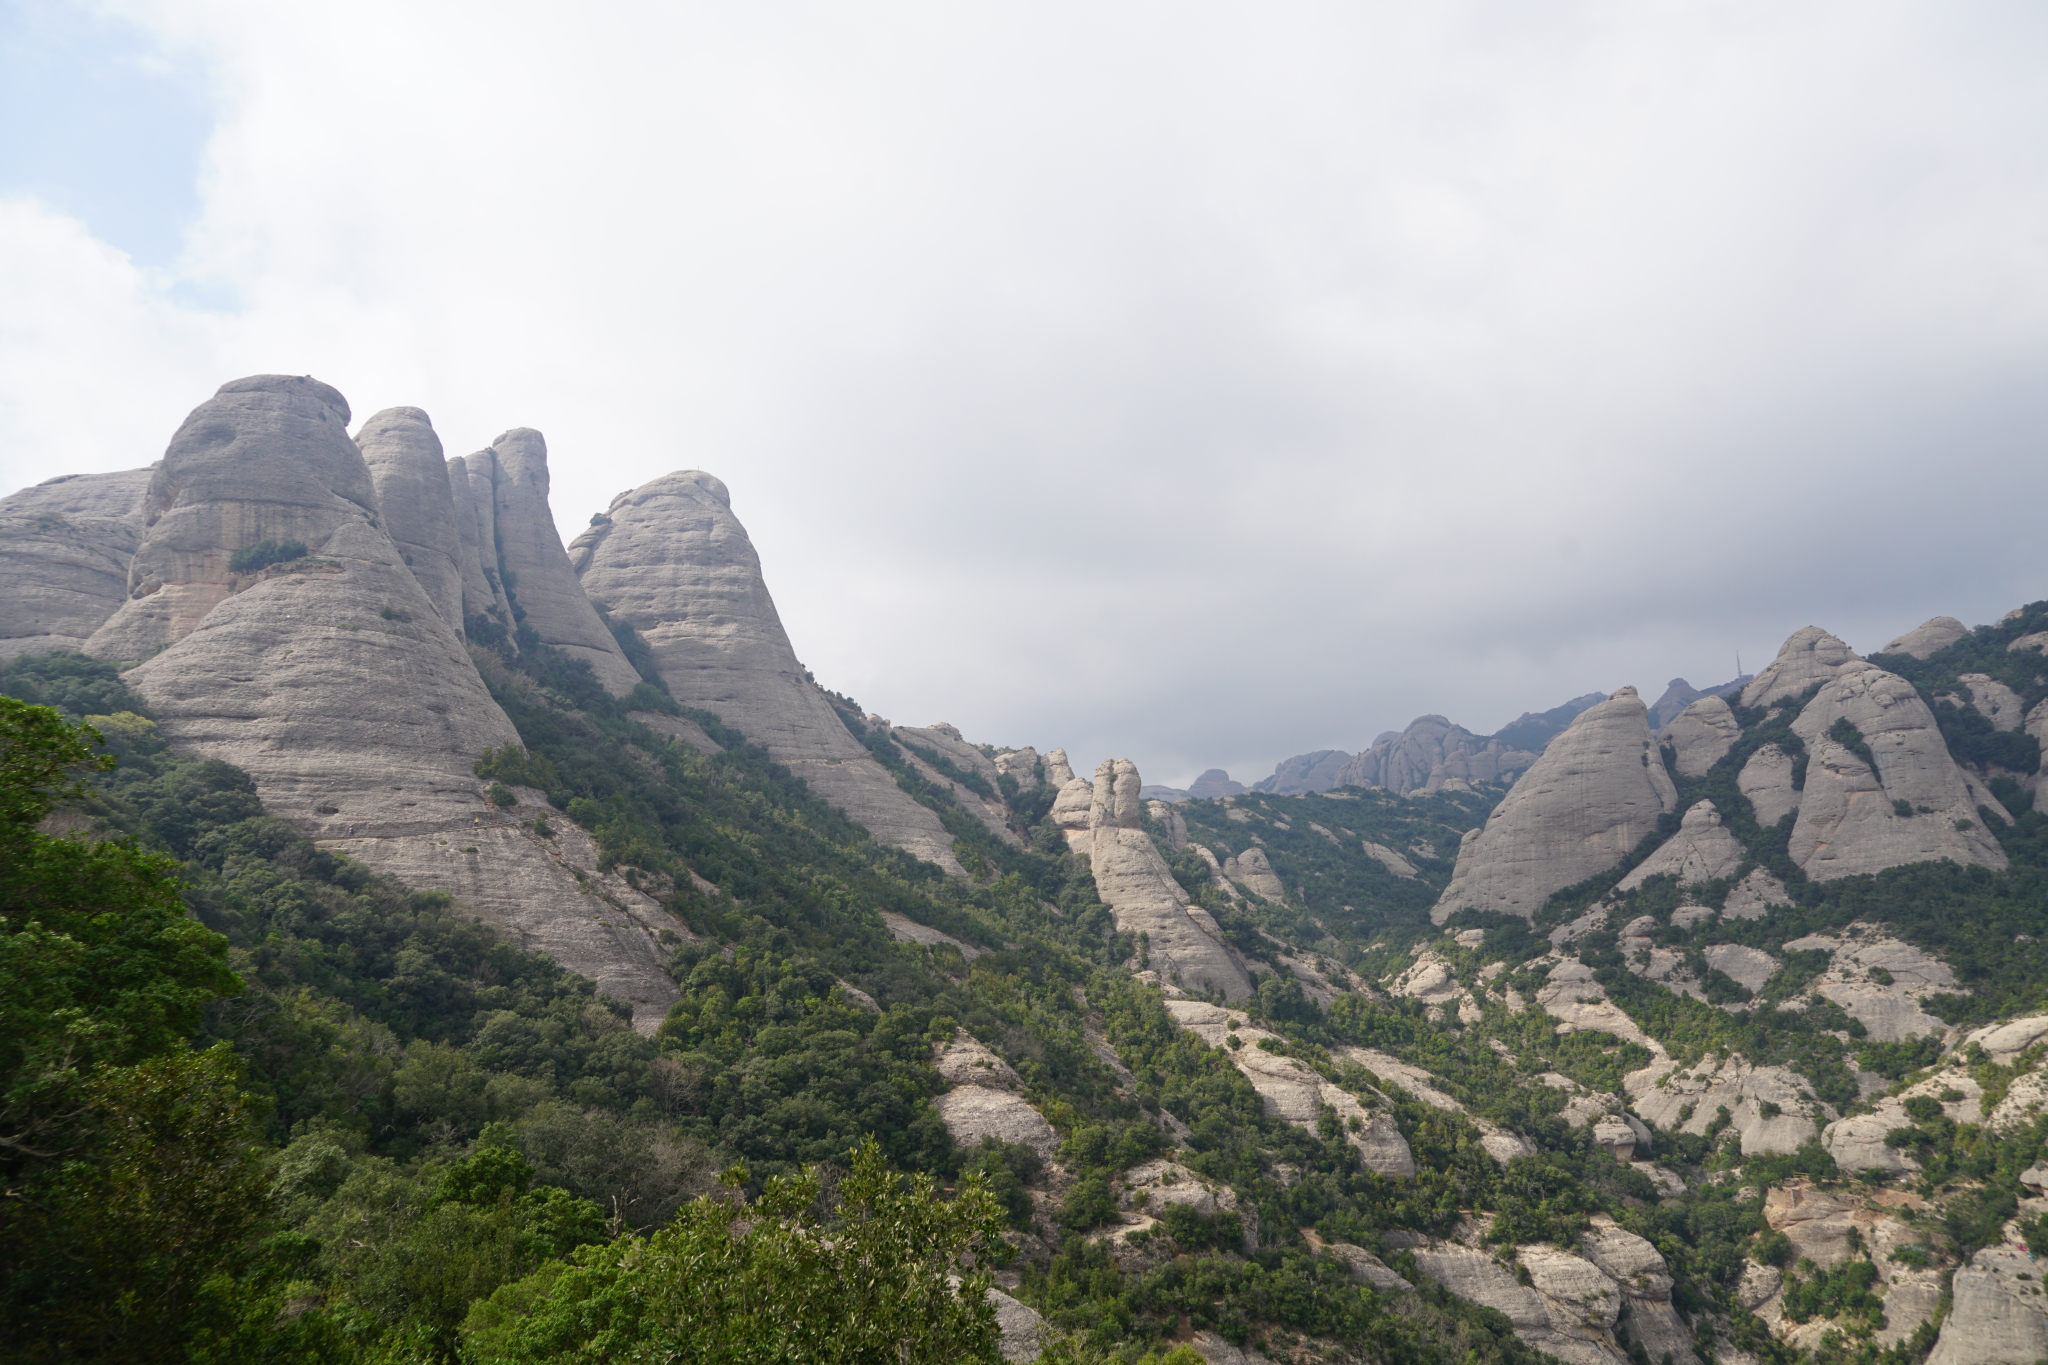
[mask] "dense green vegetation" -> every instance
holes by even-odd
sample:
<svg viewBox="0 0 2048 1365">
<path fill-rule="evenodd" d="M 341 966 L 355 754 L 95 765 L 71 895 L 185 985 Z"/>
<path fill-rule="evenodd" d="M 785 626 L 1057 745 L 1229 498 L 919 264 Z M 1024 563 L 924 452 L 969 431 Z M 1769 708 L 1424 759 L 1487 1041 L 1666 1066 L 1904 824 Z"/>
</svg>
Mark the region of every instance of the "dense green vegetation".
<svg viewBox="0 0 2048 1365">
<path fill-rule="evenodd" d="M 1820 1149 L 1743 1162 L 1724 1132 L 1658 1139 L 1656 1159 L 1689 1182 L 1675 1198 L 1567 1123 L 1551 1071 L 1607 1093 L 1650 1058 L 1644 1048 L 1508 1008 L 1506 990 L 1536 991 L 1550 931 L 1609 894 L 1632 863 L 1558 895 L 1535 924 L 1465 914 L 1484 942 L 1453 944 L 1427 920 L 1463 832 L 1482 822 L 1501 793 L 1257 795 L 1177 806 L 1190 838 L 1224 858 L 1262 847 L 1288 891 L 1286 903 L 1222 895 L 1201 858 L 1149 825 L 1169 865 L 1259 976 L 1243 1014 L 1283 1039 L 1272 1046 L 1388 1112 L 1415 1155 L 1414 1179 L 1367 1170 L 1332 1110 L 1308 1128 L 1274 1118 L 1229 1057 L 1176 1026 L 1054 826 L 1049 787 L 996 782 L 866 725 L 851 699 L 832 698 L 848 729 L 947 827 L 970 878 L 952 878 L 876 842 L 713 715 L 676 706 L 630 627 L 609 623 L 649 682 L 621 700 L 516 625 L 473 656 L 523 739 L 478 763 L 493 791 L 533 788 L 693 933 L 671 944 L 678 1000 L 652 1038 L 585 982 L 456 914 L 447 898 L 370 874 L 264 814 L 244 773 L 175 755 L 110 665 L 63 654 L 0 665 L 6 828 L 1 1243 L 11 1358 L 313 1361 L 993 1359 L 992 1319 L 978 1292 L 995 1276 L 1065 1335 L 1047 1359 L 1157 1360 L 1194 1330 L 1267 1351 L 1446 1365 L 1533 1360 L 1501 1315 L 1449 1295 L 1418 1274 L 1406 1243 L 1485 1220 L 1484 1245 L 1575 1244 L 1597 1216 L 1649 1238 L 1672 1268 L 1678 1307 L 1776 1365 L 1791 1356 L 1730 1298 L 1747 1265 L 1775 1256 L 1755 1190 L 1780 1179 L 1844 1180 Z M 1931 1006 L 1962 1022 L 2048 1005 L 2048 822 L 2018 801 L 1985 816 L 2014 859 L 2001 874 L 1936 865 L 1814 884 L 1785 855 L 1788 827 L 1760 828 L 1733 775 L 1765 743 L 1804 756 L 1789 721 L 1808 698 L 1739 717 L 1743 737 L 1712 773 L 1679 782 L 1684 805 L 1711 796 L 1745 849 L 1795 900 L 1767 919 L 1673 928 L 1678 888 L 1653 878 L 1572 947 L 1616 1004 L 1681 1060 L 1732 1051 L 1795 1068 L 1821 1101 L 1854 1106 L 1859 1070 L 1903 1080 L 1937 1059 L 1922 1043 L 1874 1044 L 1826 1002 L 1786 1009 L 1821 963 L 1784 946 L 1803 935 L 1876 920 L 1955 965 L 1962 989 Z M 1999 1136 L 1934 1110 L 1893 1135 L 1924 1166 L 1923 1193 L 1967 1187 L 1929 1216 L 1920 1254 L 1944 1265 L 1999 1236 L 2048 1123 Z M 963 1029 L 1005 1058 L 1061 1140 L 1052 1162 L 1027 1146 L 958 1148 L 936 1115 L 934 1053 Z M 1425 945 L 1470 987 L 1480 1014 L 1463 1025 L 1411 1001 L 1315 1000 L 1279 967 L 1284 951 L 1386 977 Z M 1932 1336 L 1878 1357 L 1868 1258 L 1820 1272 L 1783 1259 L 1788 1317 L 1825 1318 L 1843 1334 L 1825 1361 L 1911 1365 Z M 1175 1204 L 1149 1229 L 1117 1238 L 1121 1171 L 1163 1156 L 1232 1192 L 1235 1207 L 1204 1215 Z M 1709 999 L 1677 996 L 1630 971 L 1613 928 L 1647 914 L 1654 943 L 1688 951 Z M 1715 942 L 1766 948 L 1785 965 L 1754 997 L 1697 957 Z M 1424 1068 L 1465 1114 L 1434 1107 L 1345 1056 L 1357 1046 Z M 1318 1245 L 1362 1246 L 1421 1286 L 1412 1295 L 1375 1292 Z M 1914 677 L 1926 689 L 1983 664 L 2030 616 Z M 632 719 L 648 710 L 689 717 L 722 747 L 705 755 Z M 884 909 L 941 930 L 974 951 L 896 942 Z M 1535 1153 L 1501 1162 L 1482 1147 L 1481 1120 L 1523 1135 Z M 952 783 L 1007 809 L 1014 844 L 954 800 Z M 1977 1060 L 1979 1083 L 2002 1094 L 2011 1072 Z"/>
</svg>

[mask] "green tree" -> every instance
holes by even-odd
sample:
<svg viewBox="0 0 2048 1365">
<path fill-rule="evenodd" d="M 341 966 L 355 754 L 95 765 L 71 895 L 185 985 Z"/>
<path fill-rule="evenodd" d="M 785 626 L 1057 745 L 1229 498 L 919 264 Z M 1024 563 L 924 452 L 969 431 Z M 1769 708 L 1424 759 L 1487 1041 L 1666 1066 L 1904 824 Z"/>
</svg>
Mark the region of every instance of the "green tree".
<svg viewBox="0 0 2048 1365">
<path fill-rule="evenodd" d="M 839 1187 L 835 1217 L 819 1217 L 820 1169 L 770 1179 L 756 1202 L 700 1197 L 657 1233 L 587 1248 L 495 1293 L 472 1310 L 462 1330 L 468 1357 L 482 1365 L 687 1360 L 713 1365 L 861 1365 L 934 1360 L 963 1362 L 999 1360 L 987 1258 L 1002 1251 L 1003 1208 L 978 1177 L 967 1177 L 955 1199 L 941 1199 L 932 1176 L 901 1177 L 891 1173 L 872 1137 L 861 1146 Z M 728 1183 L 744 1184 L 744 1171 L 734 1171 Z"/>
</svg>

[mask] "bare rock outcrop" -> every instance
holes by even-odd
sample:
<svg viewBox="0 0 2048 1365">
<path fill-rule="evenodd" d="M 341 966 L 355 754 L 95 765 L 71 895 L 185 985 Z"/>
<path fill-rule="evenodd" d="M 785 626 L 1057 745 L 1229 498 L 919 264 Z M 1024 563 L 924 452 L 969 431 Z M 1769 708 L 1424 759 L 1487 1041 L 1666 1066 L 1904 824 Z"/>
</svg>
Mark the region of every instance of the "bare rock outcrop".
<svg viewBox="0 0 2048 1365">
<path fill-rule="evenodd" d="M 797 660 L 763 578 L 759 560 L 720 480 L 702 471 L 682 471 L 655 480 L 614 499 L 607 515 L 572 543 L 570 561 L 587 591 L 643 636 L 675 700 L 713 712 L 786 765 L 817 793 L 870 831 L 875 838 L 959 874 L 951 838 L 933 812 L 911 799 L 846 726 Z"/>
<path fill-rule="evenodd" d="M 1321 750 L 1284 759 L 1277 765 L 1272 775 L 1253 784 L 1252 790 L 1277 794 L 1296 794 L 1328 791 L 1338 785 L 1338 775 L 1354 755 L 1340 750 Z"/>
<path fill-rule="evenodd" d="M 1404 795 L 1436 790 L 1453 779 L 1469 784 L 1500 781 L 1528 768 L 1537 756 L 1494 739 L 1478 736 L 1438 715 L 1426 715 L 1416 719 L 1398 735 L 1383 738 L 1336 770 L 1333 785 L 1380 788 Z"/>
<path fill-rule="evenodd" d="M 516 623 L 500 572 L 497 549 L 496 498 L 492 482 L 496 463 L 483 451 L 474 456 L 450 458 L 445 465 L 460 547 L 458 563 L 462 586 L 464 625 L 475 619 L 487 620 L 506 633 L 508 646 L 517 649 L 510 637 Z"/>
<path fill-rule="evenodd" d="M 1089 852 L 1098 894 L 1111 911 L 1119 930 L 1144 937 L 1150 967 L 1164 979 L 1189 989 L 1216 989 L 1233 1001 L 1250 994 L 1251 984 L 1242 965 L 1224 944 L 1220 928 L 1175 879 L 1142 823 L 1141 781 L 1136 767 L 1127 760 L 1105 760 L 1099 767 L 1090 791 Z M 1060 797 L 1066 802 L 1076 785 L 1069 784 Z"/>
<path fill-rule="evenodd" d="M 1284 1048 L 1284 1039 L 1250 1023 L 1245 1015 L 1200 1000 L 1168 999 L 1165 1006 L 1177 1024 L 1213 1047 L 1220 1048 L 1258 1093 L 1268 1114 L 1313 1131 L 1325 1106 L 1333 1110 L 1365 1167 L 1383 1175 L 1413 1176 L 1417 1170 L 1411 1150 L 1389 1114 L 1381 1110 L 1368 1110 L 1351 1092 L 1329 1082 L 1304 1063 L 1267 1047 Z"/>
<path fill-rule="evenodd" d="M 1240 794 L 1248 789 L 1242 784 L 1233 780 L 1225 770 L 1213 768 L 1205 771 L 1192 782 L 1187 789 L 1188 796 L 1193 799 L 1215 799 Z"/>
<path fill-rule="evenodd" d="M 1622 1288 L 1593 1262 L 1550 1246 L 1524 1246 L 1515 1249 L 1519 1269 L 1483 1251 L 1456 1243 L 1416 1247 L 1412 1252 L 1420 1272 L 1460 1297 L 1504 1313 L 1521 1341 L 1572 1365 L 1619 1365 L 1628 1358 L 1614 1336 L 1623 1305 Z"/>
<path fill-rule="evenodd" d="M 1801 793 L 1793 787 L 1797 761 L 1777 744 L 1766 744 L 1755 751 L 1745 762 L 1737 777 L 1737 787 L 1750 802 L 1757 822 L 1767 830 L 1798 809 Z"/>
<path fill-rule="evenodd" d="M 463 629 L 462 544 L 442 446 L 426 413 L 417 407 L 392 407 L 374 414 L 359 427 L 355 439 L 372 476 L 383 526 L 443 621 L 459 634 Z"/>
<path fill-rule="evenodd" d="M 1673 749 L 1673 766 L 1680 777 L 1702 777 L 1728 752 L 1740 735 L 1740 727 L 1725 699 L 1719 696 L 1706 696 L 1690 704 L 1665 726 L 1659 737 L 1661 743 Z"/>
<path fill-rule="evenodd" d="M 1624 1229 L 1606 1214 L 1595 1214 L 1592 1228 L 1580 1238 L 1585 1257 L 1616 1283 L 1624 1296 L 1619 1325 L 1623 1335 L 1637 1342 L 1652 1361 L 1671 1360 L 1676 1365 L 1698 1360 L 1692 1345 L 1692 1336 L 1670 1300 L 1673 1283 L 1667 1263 L 1651 1242 Z"/>
<path fill-rule="evenodd" d="M 1287 902 L 1285 887 L 1274 870 L 1264 850 L 1254 846 L 1225 860 L 1222 865 L 1225 877 L 1264 899 L 1282 904 Z"/>
<path fill-rule="evenodd" d="M 1790 856 L 1813 878 L 1825 880 L 1935 859 L 1998 869 L 2007 865 L 2005 852 L 1977 816 L 1980 803 L 2005 816 L 2001 805 L 1953 762 L 1931 712 L 1911 683 L 1865 662 L 1851 659 L 1836 667 L 1818 695 L 1793 722 L 1793 730 L 1806 743 L 1810 757 L 1798 815 L 1791 837 Z M 1829 734 L 1845 718 L 1859 730 L 1875 766 Z"/>
<path fill-rule="evenodd" d="M 0 659 L 63 650 L 77 650 L 128 598 L 128 568 L 144 532 L 144 506 L 154 467 L 109 473 L 59 476 L 0 498 L 0 578 L 9 590 L 0 600 Z"/>
<path fill-rule="evenodd" d="M 1730 892 L 1724 903 L 1721 913 L 1723 918 L 1742 920 L 1764 918 L 1774 907 L 1792 904 L 1791 897 L 1782 883 L 1764 868 L 1759 867 L 1743 878 Z"/>
<path fill-rule="evenodd" d="M 1060 1138 L 1047 1120 L 1019 1094 L 978 1084 L 956 1085 L 934 1101 L 934 1109 L 957 1145 L 970 1149 L 988 1138 L 1003 1144 L 1021 1144 L 1032 1148 L 1045 1160 L 1050 1162 L 1059 1150 Z"/>
<path fill-rule="evenodd" d="M 147 529 L 129 566 L 127 599 L 86 644 L 86 653 L 114 660 L 141 660 L 188 635 L 215 608 L 245 584 L 228 566 L 234 552 L 265 542 L 299 543 L 320 555 L 337 535 L 390 547 L 389 539 L 372 525 L 376 499 L 367 467 L 347 434 L 348 404 L 337 391 L 315 379 L 287 376 L 254 376 L 230 382 L 186 418 L 153 473 L 143 513 Z M 394 548 L 388 555 L 403 570 Z"/>
<path fill-rule="evenodd" d="M 1702 1135 L 1724 1107 L 1728 1111 L 1744 1155 L 1790 1153 L 1815 1136 L 1819 1125 L 1834 1116 L 1806 1096 L 1805 1079 L 1785 1066 L 1757 1066 L 1738 1054 L 1719 1061 L 1704 1059 L 1686 1068 L 1662 1060 L 1627 1076 L 1623 1082 L 1639 1115 L 1659 1129 Z"/>
<path fill-rule="evenodd" d="M 1907 1100 L 1925 1097 L 1940 1102 L 1944 1116 L 1955 1122 L 1981 1123 L 1985 1119 L 1980 1106 L 1982 1088 L 1964 1067 L 1943 1070 L 1896 1093 L 1876 1099 L 1871 1112 L 1840 1119 L 1827 1125 L 1821 1136 L 1822 1144 L 1843 1172 L 1853 1174 L 1872 1169 L 1894 1174 L 1918 1171 L 1919 1163 L 1906 1151 L 1884 1143 L 1885 1134 L 1913 1123 L 1905 1108 Z M 1952 1100 L 1941 1099 L 1944 1093 L 1958 1097 Z"/>
<path fill-rule="evenodd" d="M 1070 852 L 1086 856 L 1092 854 L 1094 793 L 1092 784 L 1087 779 L 1069 778 L 1056 795 L 1049 817 L 1066 839 Z"/>
<path fill-rule="evenodd" d="M 1745 687 L 1742 694 L 1742 704 L 1747 707 L 1764 706 L 1786 697 L 1797 697 L 1814 684 L 1829 680 L 1841 666 L 1859 658 L 1845 643 L 1817 626 L 1807 626 L 1789 637 L 1774 660 Z"/>
<path fill-rule="evenodd" d="M 976 816 L 995 837 L 1016 847 L 1023 842 L 1008 825 L 1008 812 L 999 795 L 986 796 L 926 759 L 929 754 L 963 772 L 981 779 L 991 793 L 997 792 L 1001 770 L 976 746 L 966 741 L 958 728 L 944 721 L 928 727 L 888 727 L 887 734 L 908 750 L 913 766 L 928 780 L 951 793 L 961 808 Z"/>
<path fill-rule="evenodd" d="M 2024 722 L 2025 708 L 2018 694 L 2006 684 L 1981 673 L 1966 673 L 1958 676 L 1958 680 L 1966 690 L 1968 706 L 1989 720 L 1995 729 L 2003 731 L 2021 730 Z"/>
<path fill-rule="evenodd" d="M 1970 634 L 1968 628 L 1956 618 L 1948 616 L 1937 616 L 1886 644 L 1881 652 L 1889 654 L 1901 653 L 1923 660 Z"/>
<path fill-rule="evenodd" d="M 543 643 L 587 664 L 598 681 L 615 696 L 631 692 L 642 680 L 586 595 L 556 529 L 548 499 L 550 483 L 545 440 L 538 430 L 516 427 L 501 434 L 488 449 L 466 458 L 472 493 L 489 491 L 495 524 L 498 578 L 518 627 L 530 628 Z"/>
<path fill-rule="evenodd" d="M 1700 800 L 1685 813 L 1679 831 L 1628 874 L 1615 886 L 1618 892 L 1630 891 L 1654 876 L 1675 874 L 1681 886 L 1732 876 L 1742 861 L 1745 853 L 1739 841 L 1726 828 L 1719 811 L 1710 800 Z"/>
<path fill-rule="evenodd" d="M 2040 1265 L 2024 1246 L 2003 1243 L 1977 1251 L 1969 1265 L 1956 1271 L 1952 1281 L 1953 1305 L 1928 1360 L 1928 1365 L 2031 1365 L 2048 1355 L 2048 1299 L 2043 1299 L 2038 1277 Z"/>
<path fill-rule="evenodd" d="M 1646 719 L 1647 710 L 1631 686 L 1581 713 L 1564 733 L 1554 738 L 1475 835 L 1469 833 L 1461 847 L 1452 879 L 1432 914 L 1438 923 L 1463 907 L 1531 917 L 1551 894 L 1615 865 L 1654 829 L 1660 816 L 1676 807 L 1676 790 L 1657 753 Z"/>
</svg>

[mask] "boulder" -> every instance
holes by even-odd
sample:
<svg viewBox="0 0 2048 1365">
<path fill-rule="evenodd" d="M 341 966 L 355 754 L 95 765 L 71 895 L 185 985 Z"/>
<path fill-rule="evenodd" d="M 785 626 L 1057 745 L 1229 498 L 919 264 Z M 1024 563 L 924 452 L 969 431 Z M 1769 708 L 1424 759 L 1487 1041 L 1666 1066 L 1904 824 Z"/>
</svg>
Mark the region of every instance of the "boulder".
<svg viewBox="0 0 2048 1365">
<path fill-rule="evenodd" d="M 1252 790 L 1277 794 L 1294 794 L 1329 791 L 1336 786 L 1339 773 L 1353 756 L 1341 750 L 1321 750 L 1281 760 L 1272 775 L 1252 785 Z"/>
<path fill-rule="evenodd" d="M 1660 816 L 1676 807 L 1676 790 L 1655 749 L 1644 706 L 1633 687 L 1625 687 L 1580 714 L 1523 775 L 1477 833 L 1462 844 L 1452 879 L 1432 913 L 1438 924 L 1459 908 L 1472 908 L 1530 917 L 1553 892 L 1613 867 L 1655 829 Z"/>
<path fill-rule="evenodd" d="M 1904 654 L 1923 660 L 1970 634 L 1968 628 L 1955 618 L 1948 616 L 1938 616 L 1886 644 L 1881 652 L 1888 654 Z"/>
<path fill-rule="evenodd" d="M 720 480 L 698 470 L 660 477 L 614 499 L 605 518 L 574 541 L 568 561 L 587 591 L 642 635 L 671 694 L 678 702 L 710 711 L 768 751 L 821 796 L 868 830 L 875 838 L 959 874 L 951 837 L 932 811 L 914 801 L 851 732 L 797 660 L 761 573 L 760 562 Z"/>
<path fill-rule="evenodd" d="M 1859 658 L 1846 644 L 1819 627 L 1807 626 L 1789 637 L 1774 660 L 1743 689 L 1742 704 L 1747 707 L 1764 706 L 1783 698 L 1799 696 L 1815 683 L 1827 681 L 1844 664 Z"/>
<path fill-rule="evenodd" d="M 1254 845 L 1241 853 L 1225 860 L 1223 864 L 1224 875 L 1250 892 L 1275 903 L 1286 904 L 1287 899 L 1284 885 L 1274 871 L 1266 853 Z"/>
<path fill-rule="evenodd" d="M 588 598 L 557 532 L 548 500 L 550 480 L 543 434 L 530 428 L 515 428 L 500 435 L 487 450 L 467 458 L 472 489 L 480 492 L 487 483 L 493 501 L 499 581 L 519 629 L 530 629 L 543 643 L 587 664 L 600 684 L 614 695 L 628 694 L 643 681 Z"/>
<path fill-rule="evenodd" d="M 1212 768 L 1204 772 L 1192 782 L 1186 790 L 1190 799 L 1213 799 L 1239 794 L 1247 790 L 1244 785 L 1231 779 L 1225 770 Z"/>
<path fill-rule="evenodd" d="M 1380 788 L 1403 795 L 1438 789 L 1453 779 L 1467 784 L 1500 781 L 1528 768 L 1537 755 L 1497 740 L 1480 737 L 1436 714 L 1416 718 L 1405 730 L 1391 737 L 1383 736 L 1367 750 L 1336 769 L 1333 785 Z"/>
<path fill-rule="evenodd" d="M 1777 744 L 1766 744 L 1755 751 L 1745 763 L 1737 776 L 1737 787 L 1750 802 L 1757 823 L 1767 830 L 1798 809 L 1801 793 L 1793 787 L 1796 760 Z"/>
<path fill-rule="evenodd" d="M 1659 737 L 1661 743 L 1673 749 L 1673 767 L 1681 777 L 1701 777 L 1727 753 L 1741 733 L 1740 726 L 1727 702 L 1719 696 L 1706 696 L 1690 704 L 1666 725 Z"/>
<path fill-rule="evenodd" d="M 1196 905 L 1173 875 L 1141 822 L 1140 778 L 1135 765 L 1126 760 L 1104 760 L 1091 787 L 1088 849 L 1098 895 L 1111 911 L 1119 931 L 1143 936 L 1149 966 L 1165 979 L 1186 988 L 1220 990 L 1228 1000 L 1243 999 L 1252 989 L 1242 964 L 1223 942 L 1221 931 L 1207 912 Z M 1069 784 L 1060 800 L 1067 801 L 1076 784 Z"/>
<path fill-rule="evenodd" d="M 1015 1363 L 1035 1361 L 1041 1356 L 1046 1327 L 1044 1320 L 1037 1311 L 998 1289 L 991 1287 L 987 1292 L 987 1299 L 995 1313 L 998 1336 L 998 1351 L 1005 1362 Z"/>
<path fill-rule="evenodd" d="M 370 470 L 382 524 L 442 620 L 459 634 L 463 631 L 463 547 L 442 446 L 426 413 L 417 407 L 392 407 L 374 414 L 359 427 L 355 439 Z"/>
<path fill-rule="evenodd" d="M 1952 1283 L 1953 1303 L 1926 1365 L 2031 1365 L 2048 1355 L 2048 1299 L 2043 1298 L 2039 1279 L 2040 1265 L 2024 1247 L 2005 1243 L 1977 1251 L 1969 1265 L 1955 1271 Z"/>
<path fill-rule="evenodd" d="M 2005 852 L 1977 816 L 1980 803 L 2009 819 L 1994 798 L 1953 762 L 1928 707 L 1911 683 L 1865 662 L 1852 659 L 1837 667 L 1818 695 L 1793 722 L 1793 730 L 1808 746 L 1809 762 L 1797 820 L 1791 836 L 1790 855 L 1808 875 L 1821 880 L 1881 871 L 1890 867 L 1937 859 L 1999 869 L 2007 865 Z M 1877 766 L 1828 736 L 1830 728 L 1845 718 L 1857 727 Z"/>
<path fill-rule="evenodd" d="M 1617 892 L 1632 890 L 1654 876 L 1675 874 L 1681 886 L 1720 879 L 1732 875 L 1745 857 L 1743 847 L 1726 828 L 1718 810 L 1710 800 L 1699 800 L 1684 814 L 1680 830 L 1616 884 Z"/>
<path fill-rule="evenodd" d="M 1279 1036 L 1250 1024 L 1244 1015 L 1201 1000 L 1168 999 L 1165 1007 L 1178 1025 L 1224 1053 L 1260 1096 L 1266 1113 L 1313 1132 L 1325 1107 L 1334 1111 L 1346 1135 L 1367 1168 L 1383 1175 L 1412 1176 L 1417 1170 L 1410 1147 L 1388 1113 L 1363 1106 L 1356 1095 L 1325 1080 L 1305 1063 L 1260 1045 L 1286 1046 Z"/>
<path fill-rule="evenodd" d="M 1093 843 L 1092 825 L 1094 796 L 1092 784 L 1085 779 L 1071 778 L 1059 789 L 1049 816 L 1066 838 L 1070 851 L 1086 856 L 1091 854 Z"/>
<path fill-rule="evenodd" d="M 1051 750 L 1044 758 L 1043 781 L 1057 789 L 1074 780 L 1075 775 L 1070 765 L 1066 751 L 1062 748 Z"/>
</svg>

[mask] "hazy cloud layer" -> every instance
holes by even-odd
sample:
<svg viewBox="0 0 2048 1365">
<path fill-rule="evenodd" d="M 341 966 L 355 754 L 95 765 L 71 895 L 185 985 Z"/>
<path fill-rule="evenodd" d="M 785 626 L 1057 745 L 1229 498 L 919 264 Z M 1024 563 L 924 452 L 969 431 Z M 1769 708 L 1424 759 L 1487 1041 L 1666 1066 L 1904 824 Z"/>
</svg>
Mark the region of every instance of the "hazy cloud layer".
<svg viewBox="0 0 2048 1365">
<path fill-rule="evenodd" d="M 115 9 L 172 70 L 202 73 L 218 119 L 198 156 L 197 212 L 175 264 L 134 263 L 86 194 L 0 183 L 0 484 L 152 460 L 184 413 L 227 377 L 258 371 L 317 373 L 366 413 L 400 402 L 428 408 L 452 453 L 524 424 L 548 433 L 565 534 L 623 489 L 677 467 L 707 467 L 731 484 L 800 653 L 822 679 L 905 724 L 950 719 L 976 738 L 1135 757 L 1149 780 L 1177 782 L 1214 763 L 1249 781 L 1302 749 L 1351 747 L 1428 710 L 1484 731 L 1592 688 L 1719 682 L 1813 621 L 1867 650 L 1937 612 L 1980 622 L 2044 594 L 2048 321 L 2048 12 L 2030 4 L 1226 4 L 282 5 L 138 0 Z M 170 192 L 142 186 L 119 213 L 188 214 Z M 53 137 L 29 120 L 0 139 Z"/>
</svg>

